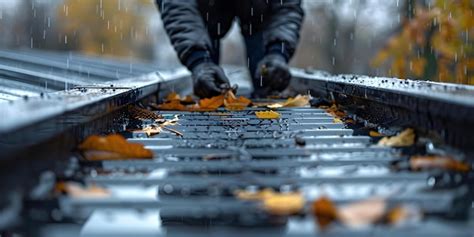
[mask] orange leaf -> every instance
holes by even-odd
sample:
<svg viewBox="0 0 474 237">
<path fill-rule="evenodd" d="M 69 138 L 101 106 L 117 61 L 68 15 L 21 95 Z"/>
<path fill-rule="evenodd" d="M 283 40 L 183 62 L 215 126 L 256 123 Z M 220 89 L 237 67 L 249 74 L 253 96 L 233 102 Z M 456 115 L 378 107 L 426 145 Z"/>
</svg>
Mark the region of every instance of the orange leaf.
<svg viewBox="0 0 474 237">
<path fill-rule="evenodd" d="M 119 160 L 132 158 L 143 159 L 150 159 L 153 157 L 153 153 L 149 150 L 144 148 L 142 144 L 129 143 L 125 138 L 120 135 L 98 136 L 93 135 L 89 137 L 78 147 L 84 155 L 86 159 L 91 160 Z"/>
<path fill-rule="evenodd" d="M 434 169 L 436 168 L 448 170 L 462 172 L 467 172 L 472 168 L 468 164 L 454 159 L 450 157 L 436 156 L 413 156 L 410 160 L 410 165 L 413 170 Z"/>
<path fill-rule="evenodd" d="M 110 192 L 107 190 L 101 187 L 95 185 L 91 185 L 87 187 L 85 187 L 80 184 L 72 182 L 59 182 L 58 184 L 57 182 L 55 189 L 57 192 L 64 193 L 68 194 L 70 197 L 77 198 L 105 198 L 110 197 Z"/>
<path fill-rule="evenodd" d="M 328 225 L 337 220 L 337 209 L 335 205 L 327 197 L 323 197 L 313 202 L 312 206 L 312 210 L 314 215 L 316 218 L 318 225 L 321 229 L 325 229 Z"/>
<path fill-rule="evenodd" d="M 212 110 L 216 110 L 220 107 L 224 105 L 224 95 L 220 95 L 218 96 L 217 96 L 210 98 L 201 99 L 199 103 L 199 108 L 202 109 L 211 111 Z"/>
<path fill-rule="evenodd" d="M 233 90 L 229 90 L 225 95 L 224 104 L 227 110 L 236 111 L 242 110 L 249 106 L 252 102 L 252 101 L 245 97 L 241 96 L 237 98 L 232 91 Z"/>
<path fill-rule="evenodd" d="M 162 110 L 186 111 L 187 110 L 185 106 L 181 104 L 182 103 L 178 100 L 173 100 L 159 105 L 158 108 Z"/>
<path fill-rule="evenodd" d="M 166 101 L 176 101 L 174 100 L 180 101 L 181 99 L 180 95 L 175 92 L 170 92 L 172 93 L 168 94 L 165 100 Z"/>
<path fill-rule="evenodd" d="M 265 210 L 269 213 L 275 215 L 292 215 L 300 213 L 304 207 L 305 201 L 301 193 L 283 193 L 279 194 L 275 194 L 263 200 L 263 205 Z"/>
</svg>

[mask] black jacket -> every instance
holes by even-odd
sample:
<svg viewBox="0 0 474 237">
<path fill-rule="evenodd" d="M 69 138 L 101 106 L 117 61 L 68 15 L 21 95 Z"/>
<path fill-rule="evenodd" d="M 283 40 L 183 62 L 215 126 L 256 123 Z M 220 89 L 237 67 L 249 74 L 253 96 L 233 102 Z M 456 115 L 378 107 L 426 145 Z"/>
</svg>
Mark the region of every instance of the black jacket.
<svg viewBox="0 0 474 237">
<path fill-rule="evenodd" d="M 288 61 L 293 55 L 299 39 L 299 33 L 304 15 L 301 5 L 301 0 L 157 0 L 157 4 L 161 12 L 165 28 L 175 48 L 182 63 L 190 68 L 204 60 L 208 60 L 212 49 L 212 40 L 222 38 L 229 30 L 235 17 L 239 20 L 244 36 L 252 34 L 259 31 L 263 31 L 264 44 L 267 54 L 272 52 L 281 53 Z"/>
</svg>

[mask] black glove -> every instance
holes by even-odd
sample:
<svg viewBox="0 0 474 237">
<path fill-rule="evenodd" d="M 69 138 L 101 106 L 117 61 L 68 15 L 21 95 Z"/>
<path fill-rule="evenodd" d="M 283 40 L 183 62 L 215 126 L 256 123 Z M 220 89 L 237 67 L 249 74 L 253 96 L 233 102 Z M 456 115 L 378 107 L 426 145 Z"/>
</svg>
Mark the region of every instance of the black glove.
<svg viewBox="0 0 474 237">
<path fill-rule="evenodd" d="M 215 96 L 221 95 L 231 88 L 229 81 L 222 68 L 217 65 L 213 63 L 206 62 L 198 65 L 192 69 L 192 74 L 194 85 L 194 93 L 201 98 L 209 98 Z"/>
<path fill-rule="evenodd" d="M 290 82 L 291 76 L 288 65 L 285 59 L 282 55 L 276 54 L 271 54 L 266 56 L 262 59 L 258 65 L 255 77 L 255 81 L 258 86 L 262 85 L 263 88 L 259 89 L 269 92 L 276 91 L 280 92 L 287 88 Z"/>
</svg>

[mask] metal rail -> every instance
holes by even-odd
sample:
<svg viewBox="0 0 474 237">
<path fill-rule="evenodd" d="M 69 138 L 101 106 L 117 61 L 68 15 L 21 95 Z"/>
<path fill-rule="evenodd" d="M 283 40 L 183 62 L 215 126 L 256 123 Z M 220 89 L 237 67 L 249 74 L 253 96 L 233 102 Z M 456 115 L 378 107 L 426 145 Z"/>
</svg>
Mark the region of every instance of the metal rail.
<svg viewBox="0 0 474 237">
<path fill-rule="evenodd" d="M 314 95 L 334 101 L 373 123 L 388 126 L 411 126 L 427 133 L 437 134 L 442 141 L 465 150 L 474 150 L 474 140 L 470 134 L 474 134 L 474 86 L 458 85 L 454 84 L 384 78 L 353 75 L 330 75 L 324 72 L 293 69 L 292 73 L 294 77 L 292 84 L 293 89 L 303 92 L 310 92 Z"/>
</svg>

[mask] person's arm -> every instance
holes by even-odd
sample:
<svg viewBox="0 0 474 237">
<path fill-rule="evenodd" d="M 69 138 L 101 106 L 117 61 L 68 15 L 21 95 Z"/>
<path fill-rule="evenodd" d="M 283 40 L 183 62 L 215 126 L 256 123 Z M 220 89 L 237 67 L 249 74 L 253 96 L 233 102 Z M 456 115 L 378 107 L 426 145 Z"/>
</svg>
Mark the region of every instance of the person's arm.
<svg viewBox="0 0 474 237">
<path fill-rule="evenodd" d="M 300 30 L 304 16 L 304 12 L 301 6 L 301 0 L 270 0 L 271 12 L 270 18 L 264 30 L 263 34 L 265 50 L 265 57 L 259 63 L 254 77 L 262 81 L 263 88 L 258 88 L 258 96 L 263 96 L 274 91 L 282 91 L 287 88 L 290 83 L 291 75 L 288 64 L 296 49 L 300 36 Z"/>
<path fill-rule="evenodd" d="M 196 0 L 157 0 L 157 4 L 162 16 L 164 27 L 183 65 L 192 70 L 194 67 L 203 62 L 211 62 L 210 53 L 212 49 L 212 44 L 203 20 L 200 14 Z"/>
<path fill-rule="evenodd" d="M 194 91 L 196 95 L 202 98 L 206 98 L 219 95 L 230 88 L 230 84 L 228 79 L 223 70 L 211 60 L 212 44 L 203 20 L 200 14 L 196 0 L 157 0 L 157 4 L 161 12 L 162 17 L 165 29 L 182 63 L 191 71 L 194 84 Z"/>
<path fill-rule="evenodd" d="M 291 59 L 296 49 L 300 36 L 300 31 L 304 16 L 304 12 L 301 6 L 301 0 L 270 0 L 271 14 L 269 22 L 264 31 L 264 43 L 267 55 L 272 54 L 280 54 L 285 58 L 287 62 Z"/>
</svg>

